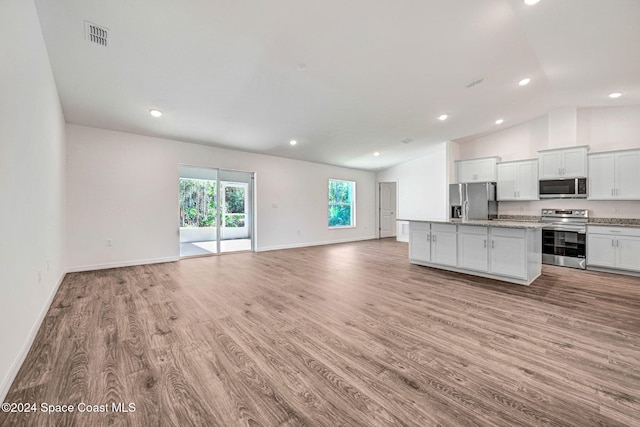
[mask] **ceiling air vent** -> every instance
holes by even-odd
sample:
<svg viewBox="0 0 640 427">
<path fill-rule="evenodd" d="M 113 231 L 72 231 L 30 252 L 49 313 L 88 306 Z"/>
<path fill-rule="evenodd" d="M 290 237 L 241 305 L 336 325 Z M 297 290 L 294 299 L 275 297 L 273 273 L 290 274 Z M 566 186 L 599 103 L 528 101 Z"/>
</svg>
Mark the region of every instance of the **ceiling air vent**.
<svg viewBox="0 0 640 427">
<path fill-rule="evenodd" d="M 106 47 L 108 46 L 109 38 L 109 29 L 89 22 L 85 20 L 85 38 L 89 41 L 96 44 Z"/>
<path fill-rule="evenodd" d="M 408 144 L 412 142 L 413 140 L 409 138 L 407 138 L 401 141 L 404 144 Z"/>
<path fill-rule="evenodd" d="M 485 76 L 481 76 L 472 80 L 466 84 L 465 85 L 466 88 L 471 88 L 482 83 L 486 80 L 486 77 Z"/>
</svg>

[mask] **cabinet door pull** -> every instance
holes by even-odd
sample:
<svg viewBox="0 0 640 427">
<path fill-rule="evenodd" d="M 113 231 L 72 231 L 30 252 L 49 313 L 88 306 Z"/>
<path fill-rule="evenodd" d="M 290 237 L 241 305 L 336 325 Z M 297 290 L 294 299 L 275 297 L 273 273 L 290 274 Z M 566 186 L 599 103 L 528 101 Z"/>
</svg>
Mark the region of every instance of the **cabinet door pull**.
<svg viewBox="0 0 640 427">
<path fill-rule="evenodd" d="M 496 241 L 492 240 L 492 246 L 491 244 L 493 250 L 495 247 L 495 242 Z"/>
<path fill-rule="evenodd" d="M 427 241 L 431 241 L 431 234 L 428 234 L 427 237 Z"/>
<path fill-rule="evenodd" d="M 485 238 L 484 243 L 484 248 L 487 248 L 487 241 Z"/>
<path fill-rule="evenodd" d="M 611 239 L 611 246 L 614 247 L 615 247 L 614 240 L 615 242 L 615 239 Z"/>
<path fill-rule="evenodd" d="M 437 240 L 437 236 L 438 235 L 434 234 L 432 236 L 432 242 L 436 242 Z"/>
<path fill-rule="evenodd" d="M 620 240 L 616 239 L 616 247 L 619 247 L 619 241 Z"/>
</svg>

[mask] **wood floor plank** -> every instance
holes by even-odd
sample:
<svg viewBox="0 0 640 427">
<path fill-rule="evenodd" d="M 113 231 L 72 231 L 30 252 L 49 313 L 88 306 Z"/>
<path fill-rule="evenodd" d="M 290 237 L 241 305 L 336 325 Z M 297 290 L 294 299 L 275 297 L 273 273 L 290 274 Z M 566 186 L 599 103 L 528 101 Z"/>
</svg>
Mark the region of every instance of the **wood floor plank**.
<svg viewBox="0 0 640 427">
<path fill-rule="evenodd" d="M 54 299 L 28 355 L 6 398 L 7 402 L 104 405 L 107 412 L 42 413 L 0 413 L 0 425 L 84 426 L 159 426 L 184 425 L 221 426 L 389 426 L 640 426 L 640 278 L 544 266 L 541 277 L 528 287 L 408 264 L 406 244 L 385 239 L 289 250 L 186 259 L 179 262 L 68 274 Z M 131 403 L 136 411 L 113 411 Z"/>
</svg>

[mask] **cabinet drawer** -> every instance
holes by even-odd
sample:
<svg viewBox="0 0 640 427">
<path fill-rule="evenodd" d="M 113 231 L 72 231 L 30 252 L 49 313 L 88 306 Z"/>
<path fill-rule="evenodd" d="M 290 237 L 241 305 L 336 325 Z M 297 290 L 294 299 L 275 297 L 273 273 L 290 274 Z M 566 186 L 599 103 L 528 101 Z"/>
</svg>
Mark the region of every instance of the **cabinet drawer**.
<svg viewBox="0 0 640 427">
<path fill-rule="evenodd" d="M 458 227 L 454 224 L 450 224 L 432 223 L 431 226 L 431 230 L 435 232 L 446 232 L 455 233 L 456 231 L 456 227 Z"/>
<path fill-rule="evenodd" d="M 503 237 L 524 238 L 525 236 L 525 230 L 523 229 L 508 228 L 500 227 L 491 227 L 491 235 L 498 237 Z"/>
<path fill-rule="evenodd" d="M 588 233 L 591 234 L 619 235 L 632 236 L 636 236 L 640 237 L 640 227 L 633 227 L 597 226 L 593 226 L 589 225 L 588 228 Z"/>
<path fill-rule="evenodd" d="M 459 225 L 458 228 L 458 233 L 470 234 L 479 235 L 483 235 L 487 236 L 488 228 L 483 226 L 477 226 Z"/>
</svg>

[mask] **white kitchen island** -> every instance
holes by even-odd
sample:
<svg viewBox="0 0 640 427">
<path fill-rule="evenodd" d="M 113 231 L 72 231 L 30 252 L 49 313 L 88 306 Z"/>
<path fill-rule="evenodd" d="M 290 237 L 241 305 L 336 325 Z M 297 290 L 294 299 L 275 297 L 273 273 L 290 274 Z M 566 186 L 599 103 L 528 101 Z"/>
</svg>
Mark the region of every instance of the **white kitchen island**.
<svg viewBox="0 0 640 427">
<path fill-rule="evenodd" d="M 490 221 L 432 220 L 420 220 L 402 219 L 409 222 L 409 261 L 414 264 L 490 278 L 507 282 L 525 285 L 532 283 L 541 273 L 542 256 L 541 249 L 542 243 L 541 231 L 543 224 L 535 222 Z"/>
</svg>

